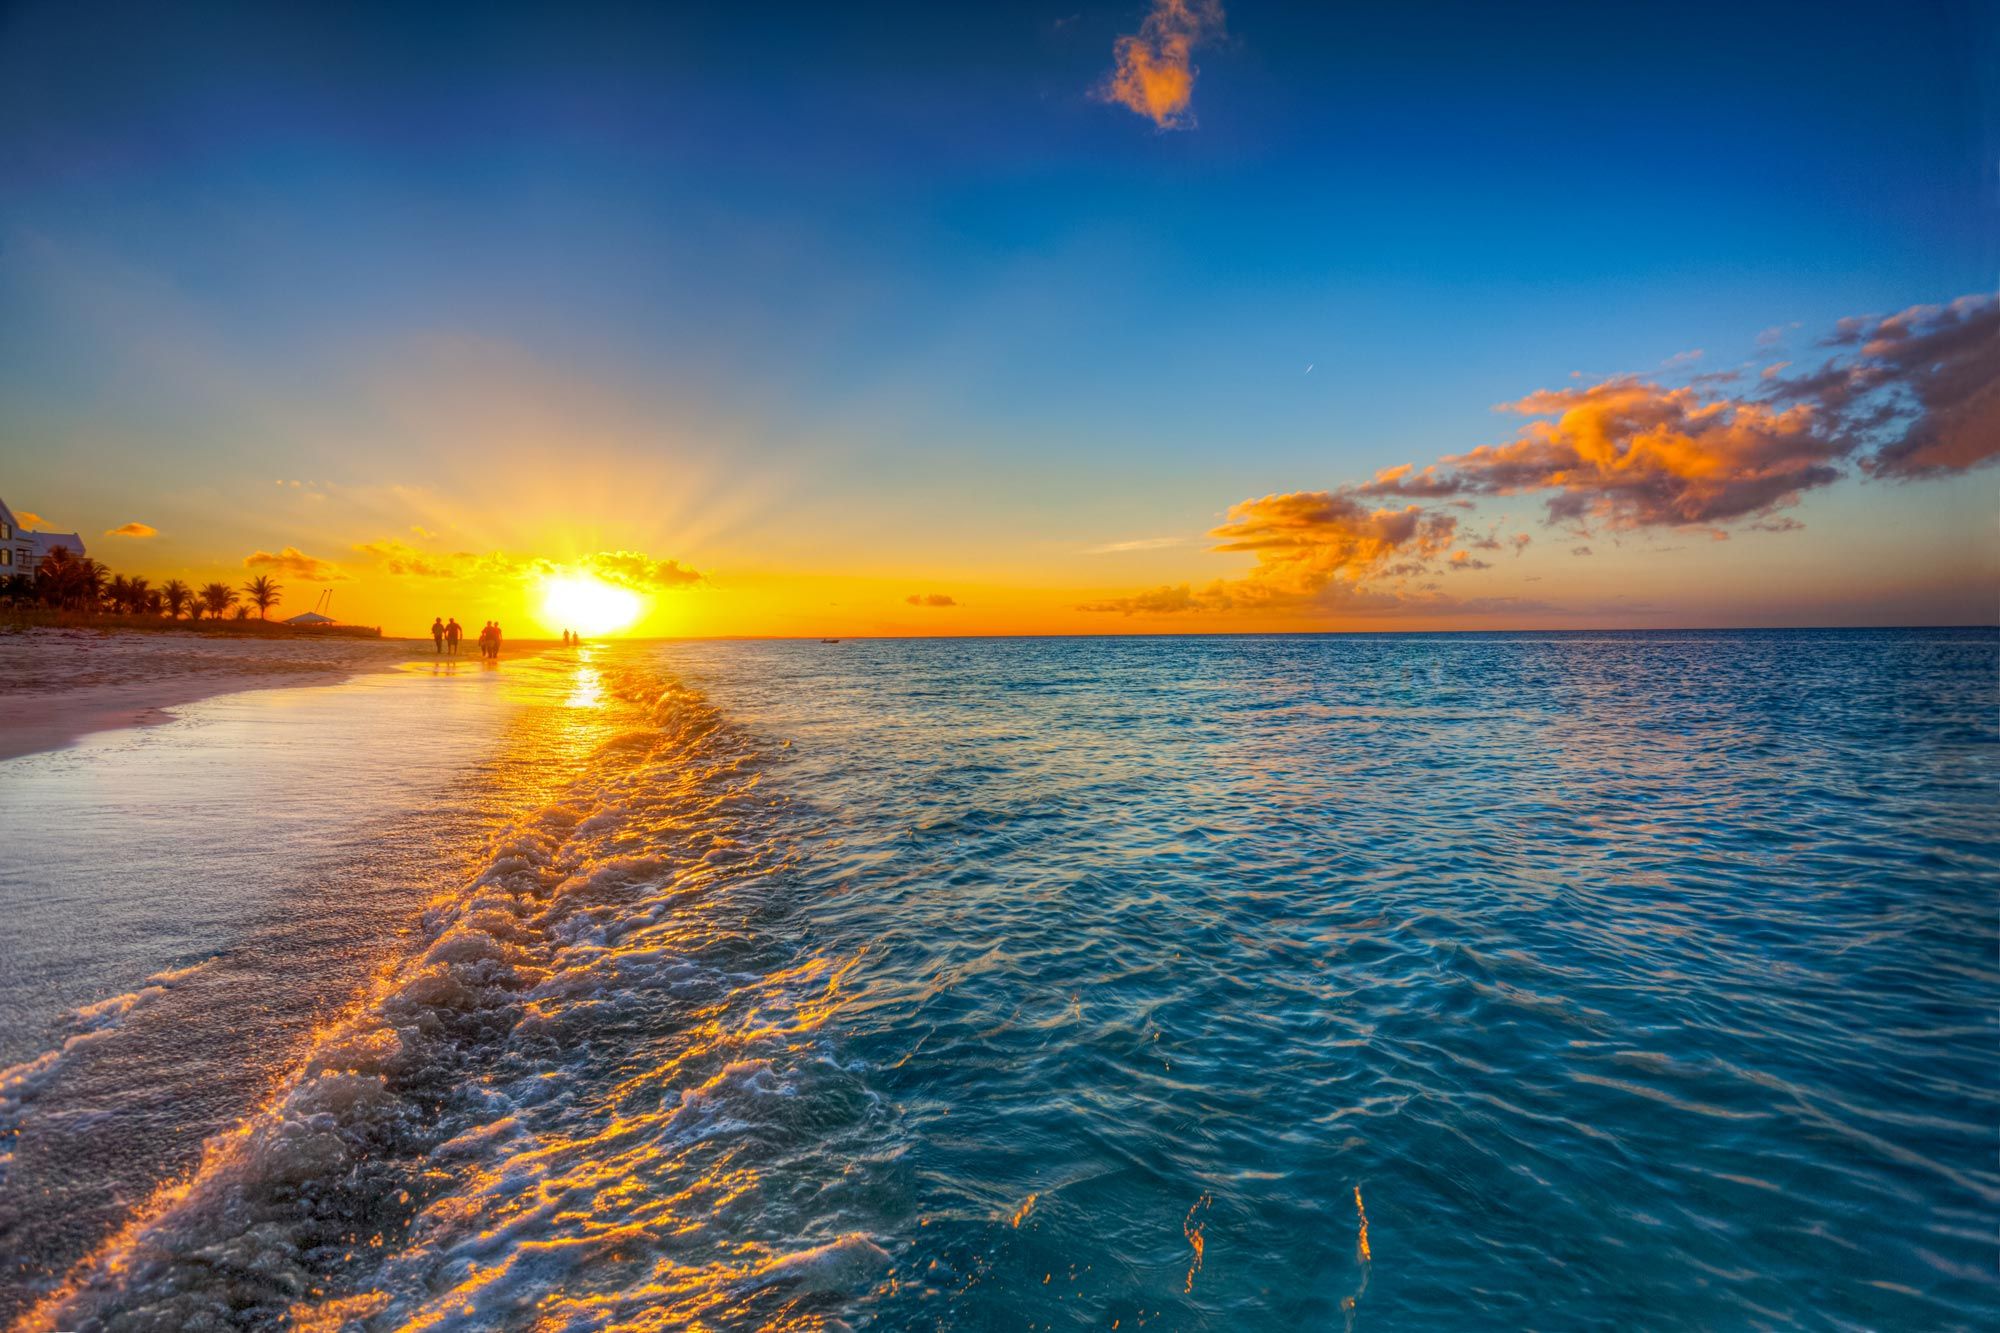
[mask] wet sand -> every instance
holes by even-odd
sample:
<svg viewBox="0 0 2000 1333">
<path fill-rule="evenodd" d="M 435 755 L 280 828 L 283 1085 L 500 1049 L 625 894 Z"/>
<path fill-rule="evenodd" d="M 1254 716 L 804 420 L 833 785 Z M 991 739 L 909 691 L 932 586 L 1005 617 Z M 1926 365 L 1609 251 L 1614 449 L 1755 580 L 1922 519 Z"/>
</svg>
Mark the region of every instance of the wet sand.
<svg viewBox="0 0 2000 1333">
<path fill-rule="evenodd" d="M 60 748 L 92 732 L 164 722 L 172 708 L 220 694 L 278 686 L 330 684 L 366 671 L 389 670 L 408 662 L 433 660 L 432 645 L 418 640 L 333 638 L 267 639 L 108 630 L 34 629 L 0 635 L 0 760 Z"/>
</svg>

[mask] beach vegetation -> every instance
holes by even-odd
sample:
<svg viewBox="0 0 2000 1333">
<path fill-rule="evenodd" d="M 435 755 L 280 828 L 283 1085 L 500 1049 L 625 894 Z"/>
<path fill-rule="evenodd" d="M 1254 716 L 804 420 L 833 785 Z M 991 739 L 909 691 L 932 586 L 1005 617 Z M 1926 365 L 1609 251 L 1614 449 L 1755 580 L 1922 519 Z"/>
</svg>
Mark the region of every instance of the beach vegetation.
<svg viewBox="0 0 2000 1333">
<path fill-rule="evenodd" d="M 282 586 L 267 575 L 258 574 L 243 584 L 242 591 L 250 605 L 255 605 L 260 619 L 267 619 L 269 609 L 281 601 Z"/>
<path fill-rule="evenodd" d="M 66 546 L 56 545 L 45 554 L 37 567 L 35 582 L 39 600 L 48 605 L 70 610 L 94 610 L 102 600 L 106 584 L 106 570 L 100 563 L 88 557 L 74 555 Z"/>
<path fill-rule="evenodd" d="M 116 630 L 174 629 L 267 636 L 380 637 L 379 627 L 321 623 L 297 625 L 269 621 L 269 610 L 281 603 L 284 586 L 264 574 L 252 578 L 239 591 L 221 580 L 194 587 L 180 578 L 166 579 L 157 588 L 147 576 L 114 574 L 101 563 L 58 544 L 46 553 L 33 572 L 0 578 L 0 632 L 45 628 Z"/>
<path fill-rule="evenodd" d="M 221 620 L 236 603 L 236 592 L 227 584 L 216 580 L 203 586 L 199 594 L 202 605 L 212 619 Z"/>
</svg>

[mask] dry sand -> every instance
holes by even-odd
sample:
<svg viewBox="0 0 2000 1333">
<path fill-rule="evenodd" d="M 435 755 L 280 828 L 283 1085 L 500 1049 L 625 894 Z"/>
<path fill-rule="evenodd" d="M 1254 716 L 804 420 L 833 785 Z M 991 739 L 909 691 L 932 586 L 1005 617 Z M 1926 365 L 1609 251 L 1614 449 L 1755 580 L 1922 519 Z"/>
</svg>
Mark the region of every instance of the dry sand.
<svg viewBox="0 0 2000 1333">
<path fill-rule="evenodd" d="M 37 628 L 0 635 L 0 759 L 61 747 L 90 732 L 162 721 L 171 707 L 231 691 L 297 684 L 324 684 L 430 655 L 430 645 L 407 640 L 239 638 L 176 633 Z"/>
</svg>

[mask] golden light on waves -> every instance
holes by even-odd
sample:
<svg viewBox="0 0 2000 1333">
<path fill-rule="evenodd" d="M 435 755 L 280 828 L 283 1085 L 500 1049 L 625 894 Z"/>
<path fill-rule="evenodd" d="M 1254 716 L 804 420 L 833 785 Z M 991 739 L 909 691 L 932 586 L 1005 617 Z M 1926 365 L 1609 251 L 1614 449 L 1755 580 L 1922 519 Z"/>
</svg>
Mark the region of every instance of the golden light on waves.
<svg viewBox="0 0 2000 1333">
<path fill-rule="evenodd" d="M 639 593 L 588 574 L 549 575 L 541 582 L 539 611 L 546 628 L 553 632 L 568 629 L 588 637 L 617 633 L 633 624 L 645 610 L 645 600 Z"/>
</svg>

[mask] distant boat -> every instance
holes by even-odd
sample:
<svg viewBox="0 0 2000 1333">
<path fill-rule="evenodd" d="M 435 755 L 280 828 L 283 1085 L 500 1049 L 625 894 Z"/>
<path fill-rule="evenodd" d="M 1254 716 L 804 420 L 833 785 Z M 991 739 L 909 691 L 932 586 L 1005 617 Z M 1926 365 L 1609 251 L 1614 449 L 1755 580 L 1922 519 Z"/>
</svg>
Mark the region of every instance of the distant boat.
<svg viewBox="0 0 2000 1333">
<path fill-rule="evenodd" d="M 837 638 L 822 638 L 820 642 L 823 644 L 837 644 L 841 641 Z"/>
</svg>

